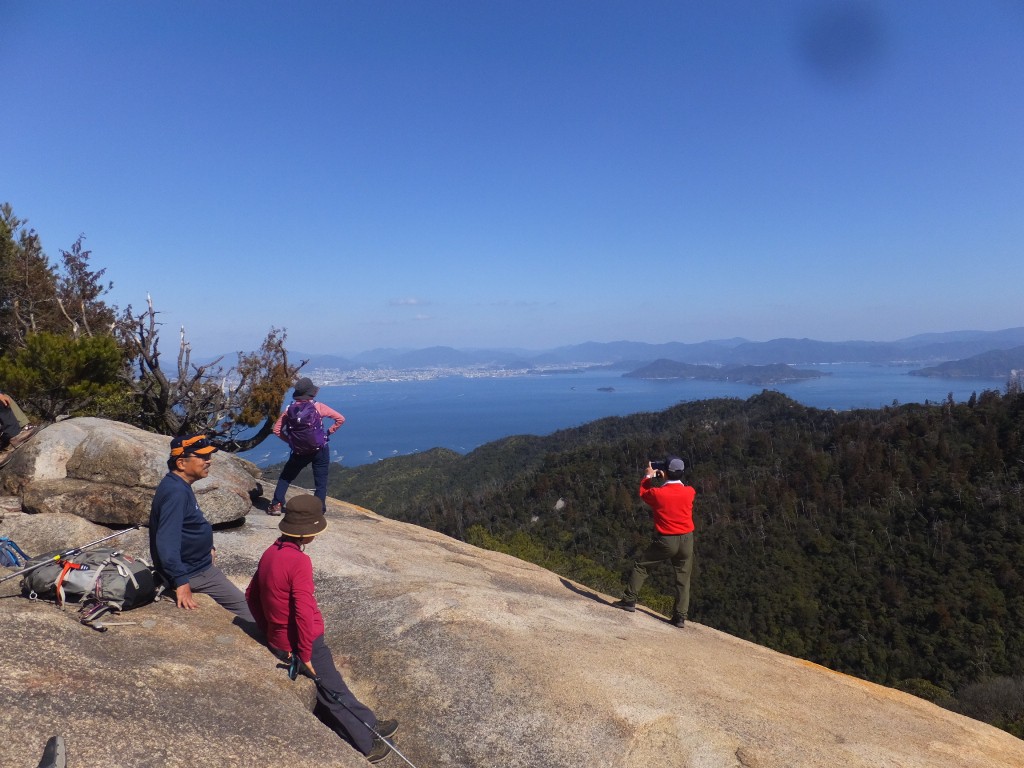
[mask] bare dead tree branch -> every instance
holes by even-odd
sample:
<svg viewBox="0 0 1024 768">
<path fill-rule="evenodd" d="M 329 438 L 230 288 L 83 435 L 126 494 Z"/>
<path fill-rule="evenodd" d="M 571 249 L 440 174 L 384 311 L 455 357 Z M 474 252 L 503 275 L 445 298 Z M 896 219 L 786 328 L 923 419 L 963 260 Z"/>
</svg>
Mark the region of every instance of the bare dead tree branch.
<svg viewBox="0 0 1024 768">
<path fill-rule="evenodd" d="M 204 364 L 192 363 L 192 348 L 184 328 L 180 329 L 175 372 L 172 378 L 160 367 L 159 324 L 151 296 L 147 298 L 147 309 L 136 316 L 127 311 L 121 323 L 124 346 L 132 358 L 130 383 L 139 401 L 141 426 L 165 434 L 182 434 L 205 431 L 221 435 L 226 451 L 244 451 L 256 446 L 270 435 L 288 390 L 307 361 L 295 365 L 289 362 L 284 344 L 286 336 L 284 330 L 272 328 L 259 349 L 250 353 L 239 353 L 237 365 L 225 370 L 221 357 Z"/>
</svg>

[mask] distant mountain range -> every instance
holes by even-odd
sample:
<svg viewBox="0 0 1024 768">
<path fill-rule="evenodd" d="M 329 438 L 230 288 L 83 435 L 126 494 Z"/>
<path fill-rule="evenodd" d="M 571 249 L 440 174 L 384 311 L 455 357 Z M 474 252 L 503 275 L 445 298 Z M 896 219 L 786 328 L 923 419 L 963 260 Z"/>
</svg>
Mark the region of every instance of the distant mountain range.
<svg viewBox="0 0 1024 768">
<path fill-rule="evenodd" d="M 537 352 L 520 349 L 458 349 L 442 346 L 414 350 L 376 349 L 348 357 L 332 355 L 292 353 L 293 359 L 309 359 L 308 369 L 321 368 L 348 370 L 367 368 L 413 369 L 487 367 L 497 369 L 525 369 L 558 366 L 603 367 L 633 371 L 660 361 L 717 367 L 726 366 L 758 366 L 838 363 L 917 364 L 928 368 L 919 375 L 1004 377 L 1014 369 L 1024 369 L 1024 327 L 994 331 L 961 331 L 922 334 L 891 342 L 853 341 L 830 342 L 807 339 L 782 338 L 759 343 L 737 338 L 690 343 L 674 342 L 659 344 L 629 341 L 584 343 Z"/>
</svg>

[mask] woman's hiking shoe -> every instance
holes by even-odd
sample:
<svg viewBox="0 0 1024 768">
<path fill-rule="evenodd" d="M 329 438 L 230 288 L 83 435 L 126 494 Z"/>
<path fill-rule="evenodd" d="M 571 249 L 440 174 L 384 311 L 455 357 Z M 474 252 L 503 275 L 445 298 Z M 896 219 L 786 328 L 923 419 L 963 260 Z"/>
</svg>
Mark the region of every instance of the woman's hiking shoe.
<svg viewBox="0 0 1024 768">
<path fill-rule="evenodd" d="M 613 607 L 616 607 L 629 612 L 635 612 L 635 601 L 630 601 L 625 599 L 621 599 L 612 604 Z"/>
<path fill-rule="evenodd" d="M 266 513 L 267 515 L 276 516 L 280 516 L 282 513 L 282 503 L 276 503 L 271 505 L 267 508 Z"/>
<path fill-rule="evenodd" d="M 680 615 L 674 615 L 670 620 L 670 624 L 676 627 L 681 628 L 685 626 L 685 617 Z"/>
<path fill-rule="evenodd" d="M 388 743 L 379 737 L 375 737 L 372 746 L 371 750 L 365 757 L 369 763 L 374 764 L 382 761 L 391 753 L 392 749 Z"/>
<path fill-rule="evenodd" d="M 67 764 L 66 759 L 66 747 L 62 736 L 58 735 L 49 739 L 46 745 L 40 762 L 37 768 L 66 768 Z"/>
<path fill-rule="evenodd" d="M 397 732 L 399 725 L 397 720 L 391 719 L 393 720 L 380 721 L 377 723 L 376 730 L 377 734 L 385 738 L 390 738 Z"/>
</svg>

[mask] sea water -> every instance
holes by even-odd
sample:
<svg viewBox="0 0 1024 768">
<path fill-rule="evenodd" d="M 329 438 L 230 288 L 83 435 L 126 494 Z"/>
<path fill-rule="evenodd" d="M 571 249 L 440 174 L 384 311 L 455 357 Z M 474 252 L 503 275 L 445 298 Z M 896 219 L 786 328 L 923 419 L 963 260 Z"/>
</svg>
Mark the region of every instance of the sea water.
<svg viewBox="0 0 1024 768">
<path fill-rule="evenodd" d="M 316 398 L 343 414 L 347 421 L 330 440 L 332 460 L 351 467 L 441 446 L 463 454 L 502 437 L 520 434 L 544 435 L 608 416 L 620 416 L 641 412 L 659 411 L 682 402 L 721 397 L 747 398 L 766 389 L 778 391 L 805 405 L 839 410 L 877 408 L 895 403 L 942 402 L 951 394 L 958 403 L 986 390 L 1005 390 L 1006 381 L 993 379 L 951 379 L 910 376 L 908 367 L 844 363 L 818 366 L 798 365 L 826 374 L 819 378 L 767 386 L 692 380 L 654 381 L 622 377 L 621 372 L 601 371 L 485 378 L 453 376 L 415 381 L 385 381 L 321 387 Z M 263 467 L 285 461 L 289 452 L 285 443 L 272 435 L 255 449 L 241 455 Z"/>
</svg>

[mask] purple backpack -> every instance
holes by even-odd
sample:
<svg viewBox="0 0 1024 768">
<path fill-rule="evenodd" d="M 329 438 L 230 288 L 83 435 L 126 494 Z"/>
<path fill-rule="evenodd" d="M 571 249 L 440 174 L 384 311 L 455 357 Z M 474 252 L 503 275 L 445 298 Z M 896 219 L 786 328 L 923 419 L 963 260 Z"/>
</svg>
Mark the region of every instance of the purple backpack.
<svg viewBox="0 0 1024 768">
<path fill-rule="evenodd" d="M 301 455 L 308 455 L 316 452 L 327 443 L 327 437 L 324 430 L 322 416 L 316 411 L 314 400 L 296 400 L 291 403 L 286 410 L 281 430 L 293 453 Z"/>
</svg>

